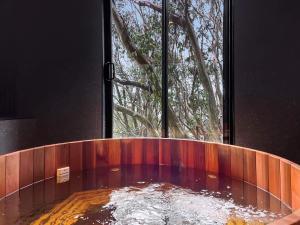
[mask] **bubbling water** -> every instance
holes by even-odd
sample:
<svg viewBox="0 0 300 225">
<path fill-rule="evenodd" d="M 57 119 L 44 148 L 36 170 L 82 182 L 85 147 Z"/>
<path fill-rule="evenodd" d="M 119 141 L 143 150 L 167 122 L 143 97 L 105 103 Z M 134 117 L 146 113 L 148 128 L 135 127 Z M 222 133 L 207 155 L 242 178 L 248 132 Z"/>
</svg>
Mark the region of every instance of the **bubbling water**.
<svg viewBox="0 0 300 225">
<path fill-rule="evenodd" d="M 252 206 L 244 206 L 236 204 L 233 199 L 225 199 L 217 196 L 222 194 L 220 193 L 210 192 L 206 190 L 195 192 L 189 189 L 182 188 L 178 186 L 166 183 L 156 183 L 146 185 L 142 187 L 131 186 L 115 190 L 111 193 L 109 202 L 102 207 L 101 213 L 106 210 L 110 211 L 110 218 L 103 223 L 99 220 L 95 221 L 100 224 L 127 225 L 164 225 L 168 224 L 177 225 L 197 225 L 195 224 L 212 225 L 225 224 L 236 218 L 247 223 L 251 223 L 262 224 L 270 222 L 280 216 L 265 210 L 259 210 Z"/>
<path fill-rule="evenodd" d="M 70 181 L 62 184 L 57 184 L 55 179 L 50 179 L 43 182 L 36 183 L 0 201 L 0 224 L 46 224 L 69 224 L 84 225 L 91 224 L 133 225 L 137 224 L 146 225 L 178 225 L 226 224 L 233 225 L 247 223 L 253 225 L 271 222 L 291 213 L 290 209 L 270 194 L 249 184 L 226 177 L 208 173 L 200 170 L 162 166 L 124 166 L 117 168 L 103 168 L 71 174 Z"/>
</svg>

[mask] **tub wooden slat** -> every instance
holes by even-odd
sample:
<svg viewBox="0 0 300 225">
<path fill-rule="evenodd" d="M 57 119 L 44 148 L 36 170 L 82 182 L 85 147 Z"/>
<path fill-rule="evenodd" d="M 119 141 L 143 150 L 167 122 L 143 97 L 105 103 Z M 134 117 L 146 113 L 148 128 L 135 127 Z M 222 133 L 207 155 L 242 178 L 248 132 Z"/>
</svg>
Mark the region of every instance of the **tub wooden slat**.
<svg viewBox="0 0 300 225">
<path fill-rule="evenodd" d="M 219 171 L 219 155 L 215 144 L 205 144 L 205 165 L 206 171 L 214 173 L 218 173 Z"/>
<path fill-rule="evenodd" d="M 126 165 L 130 163 L 131 153 L 130 148 L 130 144 L 129 140 L 121 140 L 121 165 Z"/>
<path fill-rule="evenodd" d="M 30 149 L 28 150 L 27 150 L 20 152 L 20 188 L 22 188 L 24 187 L 32 184 L 34 180 L 33 177 L 33 151 L 34 150 Z"/>
<path fill-rule="evenodd" d="M 36 148 L 32 151 L 34 151 L 34 182 L 40 181 L 44 179 L 45 173 L 45 162 L 44 149 L 43 147 L 41 148 Z"/>
<path fill-rule="evenodd" d="M 14 153 L 13 153 L 6 156 L 6 195 L 8 195 L 14 192 L 18 191 L 19 187 L 19 173 L 20 157 L 20 153 L 18 152 Z"/>
<path fill-rule="evenodd" d="M 235 179 L 232 179 L 231 182 L 231 187 L 230 192 L 232 193 L 232 197 L 235 199 L 240 199 L 244 197 L 244 184 L 245 186 L 244 182 L 241 182 Z"/>
<path fill-rule="evenodd" d="M 55 168 L 56 164 L 55 150 L 55 146 L 46 146 L 44 152 L 45 150 L 45 179 L 50 178 L 54 176 L 55 176 L 56 172 Z"/>
<path fill-rule="evenodd" d="M 271 155 L 269 155 L 269 191 L 275 196 L 280 199 L 281 197 L 281 192 L 280 175 L 280 162 L 279 158 L 277 158 Z"/>
<path fill-rule="evenodd" d="M 179 147 L 180 151 L 179 149 L 180 166 L 184 168 L 191 167 L 193 168 L 194 164 L 194 162 L 190 163 L 192 162 L 189 163 L 189 158 L 190 158 L 189 156 L 190 152 L 189 154 L 190 149 L 192 152 L 193 150 L 188 147 L 188 142 L 186 141 L 180 141 L 179 145 L 180 145 Z"/>
<path fill-rule="evenodd" d="M 195 158 L 194 159 L 195 163 L 194 164 L 196 169 L 205 170 L 205 144 L 200 142 L 194 142 L 189 144 L 194 146 L 194 154 Z"/>
<path fill-rule="evenodd" d="M 204 156 L 204 148 L 199 148 L 199 146 L 197 146 L 195 142 L 191 142 L 182 140 L 183 141 L 179 141 L 178 147 L 179 155 L 179 165 L 185 168 L 196 168 L 200 169 L 200 168 L 204 169 L 204 163 L 205 165 Z"/>
<path fill-rule="evenodd" d="M 102 167 L 109 166 L 108 157 L 109 152 L 110 150 L 108 146 L 108 141 L 95 141 L 96 155 L 96 167 Z"/>
<path fill-rule="evenodd" d="M 34 207 L 35 201 L 34 197 L 39 194 L 35 193 L 37 191 L 39 191 L 34 187 L 37 185 L 31 185 L 26 188 L 20 189 L 19 194 L 20 201 L 19 206 L 19 207 L 23 209 L 22 211 L 23 213 L 28 215 Z M 22 221 L 24 224 L 25 222 L 24 220 L 24 222 Z M 42 204 L 44 203 L 43 201 Z M 5 224 L 7 223 L 2 223 Z M 1 221 L 0 223 L 1 225 Z"/>
<path fill-rule="evenodd" d="M 266 191 L 259 189 L 257 189 L 257 205 L 258 209 L 264 210 L 270 207 L 270 197 L 269 193 L 266 192 Z"/>
<path fill-rule="evenodd" d="M 159 164 L 162 165 L 166 165 L 171 166 L 175 163 L 173 162 L 172 161 L 172 154 L 175 154 L 172 149 L 172 142 L 168 140 L 160 140 L 159 143 Z"/>
<path fill-rule="evenodd" d="M 5 162 L 6 156 L 0 156 L 0 198 L 3 198 L 5 195 L 5 183 L 6 185 L 5 175 L 6 167 Z"/>
<path fill-rule="evenodd" d="M 254 186 L 253 185 L 249 185 L 245 184 L 243 187 L 244 193 L 244 199 L 246 203 L 250 205 L 250 204 L 253 205 L 257 205 L 257 193 L 258 189 Z"/>
<path fill-rule="evenodd" d="M 292 203 L 292 207 L 293 209 L 297 209 L 300 208 L 300 168 L 293 165 L 291 167 L 291 185 Z"/>
<path fill-rule="evenodd" d="M 205 185 L 207 190 L 209 190 L 217 192 L 221 189 L 219 187 L 220 183 L 219 179 L 212 178 L 211 176 L 206 176 L 205 179 Z"/>
<path fill-rule="evenodd" d="M 131 156 L 131 164 L 134 165 L 139 165 L 143 164 L 143 150 L 144 152 L 143 144 L 143 140 L 141 139 L 134 139 L 136 140 L 131 140 L 130 146 Z"/>
<path fill-rule="evenodd" d="M 55 191 L 55 199 L 64 199 L 68 197 L 69 195 L 69 183 L 61 183 L 61 184 L 56 186 Z M 95 189 L 95 186 L 94 187 Z M 63 222 L 62 223 L 63 225 Z"/>
<path fill-rule="evenodd" d="M 33 195 L 33 201 L 35 205 L 42 205 L 44 204 L 45 194 L 45 189 L 44 182 L 37 182 L 39 183 L 35 183 L 33 187 L 34 188 Z"/>
<path fill-rule="evenodd" d="M 180 141 L 172 141 L 168 139 L 162 139 L 161 141 L 160 139 L 159 150 L 159 164 L 162 165 L 174 166 L 178 166 L 180 165 L 180 161 L 179 156 L 180 158 L 179 145 Z"/>
<path fill-rule="evenodd" d="M 290 206 L 291 204 L 291 165 L 286 162 L 281 160 L 280 163 L 280 175 L 281 181 L 280 179 L 281 191 L 281 201 L 286 204 Z"/>
<path fill-rule="evenodd" d="M 64 167 L 69 166 L 69 144 L 59 144 L 61 145 L 56 145 L 55 148 L 56 166 L 55 168 L 58 169 Z"/>
<path fill-rule="evenodd" d="M 244 179 L 245 181 L 254 185 L 256 185 L 256 152 L 245 150 L 244 151 Z"/>
<path fill-rule="evenodd" d="M 159 163 L 159 141 L 154 139 L 146 139 L 143 141 L 144 155 L 144 161 L 149 165 L 158 165 Z"/>
<path fill-rule="evenodd" d="M 102 140 L 100 141 L 96 141 L 96 167 L 115 166 L 119 166 L 121 163 L 121 145 L 120 141 Z"/>
<path fill-rule="evenodd" d="M 120 140 L 112 141 L 110 140 L 106 142 L 107 144 L 106 146 L 108 150 L 108 164 L 111 166 L 119 166 L 121 163 L 121 142 Z"/>
<path fill-rule="evenodd" d="M 244 149 L 242 148 L 230 146 L 229 148 L 231 153 L 230 152 L 231 158 L 231 177 L 239 180 L 243 180 L 244 178 L 244 171 L 243 167 L 244 163 Z"/>
<path fill-rule="evenodd" d="M 257 152 L 256 155 L 256 166 L 257 182 L 257 186 L 262 189 L 268 191 L 269 187 L 269 174 L 268 155 L 263 153 Z"/>
<path fill-rule="evenodd" d="M 271 198 L 270 199 L 270 211 L 271 211 L 275 213 L 280 213 L 281 211 L 281 204 L 279 199 L 273 197 Z"/>
<path fill-rule="evenodd" d="M 84 170 L 95 169 L 96 167 L 96 142 L 94 141 L 87 141 L 83 143 L 83 168 Z"/>
<path fill-rule="evenodd" d="M 297 210 L 292 213 L 286 216 L 285 217 L 275 221 L 269 224 L 270 225 L 299 225 L 300 223 L 300 210 Z"/>
<path fill-rule="evenodd" d="M 195 153 L 194 143 L 192 142 L 190 142 L 186 141 L 186 148 L 187 158 L 186 156 L 187 160 L 187 165 L 185 165 L 189 168 L 194 168 L 196 167 L 195 162 L 196 162 L 195 159 L 196 158 Z M 178 147 L 180 147 L 179 145 Z M 179 150 L 180 152 L 180 149 Z"/>
<path fill-rule="evenodd" d="M 133 164 L 134 160 L 133 153 L 134 155 L 133 148 L 132 144 L 133 146 L 132 140 L 128 139 L 124 139 L 126 140 L 121 140 L 121 164 L 124 165 L 128 165 Z M 140 161 L 142 155 L 140 153 Z M 138 162 L 136 161 L 135 161 L 136 164 Z"/>
<path fill-rule="evenodd" d="M 180 144 L 179 144 L 181 140 L 174 140 L 169 143 L 171 143 L 170 147 L 171 145 L 171 166 L 180 166 Z"/>
<path fill-rule="evenodd" d="M 83 161 L 82 156 L 83 158 L 82 153 L 83 146 L 82 142 L 77 142 L 75 143 L 70 143 L 70 170 L 73 172 L 82 171 L 83 168 L 82 163 Z"/>
<path fill-rule="evenodd" d="M 45 180 L 45 192 L 44 190 L 45 196 L 45 203 L 53 203 L 55 200 L 55 187 L 56 181 L 53 179 L 47 179 L 49 180 Z"/>
<path fill-rule="evenodd" d="M 219 160 L 219 173 L 229 177 L 231 176 L 231 152 L 229 148 L 229 146 L 221 145 L 216 145 L 217 150 L 219 155 L 218 154 Z"/>
</svg>

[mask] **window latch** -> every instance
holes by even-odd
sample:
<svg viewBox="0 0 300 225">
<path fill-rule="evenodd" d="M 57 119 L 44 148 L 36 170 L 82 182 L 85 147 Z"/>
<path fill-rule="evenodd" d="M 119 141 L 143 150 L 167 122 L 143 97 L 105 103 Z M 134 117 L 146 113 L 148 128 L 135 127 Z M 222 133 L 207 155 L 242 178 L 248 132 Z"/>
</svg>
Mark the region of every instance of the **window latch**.
<svg viewBox="0 0 300 225">
<path fill-rule="evenodd" d="M 104 66 L 104 70 L 106 79 L 107 81 L 111 81 L 114 80 L 115 76 L 115 68 L 114 63 L 110 62 L 106 62 Z"/>
</svg>

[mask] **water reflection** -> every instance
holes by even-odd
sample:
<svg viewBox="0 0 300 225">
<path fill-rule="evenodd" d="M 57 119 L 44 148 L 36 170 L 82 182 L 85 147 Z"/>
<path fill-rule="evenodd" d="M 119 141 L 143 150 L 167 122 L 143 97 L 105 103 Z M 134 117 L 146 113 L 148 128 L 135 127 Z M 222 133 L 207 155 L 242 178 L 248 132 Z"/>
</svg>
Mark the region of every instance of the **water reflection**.
<svg viewBox="0 0 300 225">
<path fill-rule="evenodd" d="M 178 212 L 176 208 L 176 203 L 179 198 L 185 203 L 184 209 L 188 209 L 192 212 L 191 207 L 195 207 L 195 212 L 201 210 L 199 204 L 192 204 L 202 199 L 200 193 L 204 194 L 207 193 L 216 198 L 219 205 L 233 204 L 241 206 L 264 213 L 271 211 L 277 215 L 268 214 L 268 218 L 279 217 L 290 213 L 291 211 L 277 199 L 271 196 L 267 193 L 251 185 L 224 177 L 219 177 L 212 174 L 207 174 L 197 170 L 166 167 L 148 166 L 129 166 L 131 167 L 113 168 L 100 168 L 96 170 L 71 174 L 71 178 L 69 182 L 61 184 L 56 184 L 55 179 L 48 180 L 35 184 L 16 193 L 1 201 L 0 202 L 0 224 L 29 224 L 47 213 L 61 202 L 69 197 L 74 193 L 79 192 L 104 189 L 113 191 L 111 197 L 112 202 L 115 197 L 125 193 L 132 193 L 131 197 L 143 191 L 143 190 L 150 193 L 144 196 L 150 199 L 155 194 L 150 191 L 156 188 L 161 188 L 162 183 L 169 184 L 165 191 L 154 193 L 158 195 L 166 194 L 171 203 L 168 206 L 164 204 L 163 212 L 167 211 L 174 214 L 169 214 L 169 220 L 175 221 Z M 100 222 L 114 221 L 113 218 L 121 214 L 117 210 L 119 206 L 107 203 L 105 208 L 98 205 L 87 210 L 86 213 L 95 220 L 96 224 Z M 99 221 L 99 213 L 102 213 L 103 221 Z M 130 186 L 137 188 L 137 190 L 128 190 Z M 84 220 L 79 218 L 77 222 L 83 224 Z M 186 197 L 187 202 L 182 200 L 181 196 Z M 182 220 L 188 219 L 181 217 Z M 204 205 L 208 204 L 202 201 Z M 114 212 L 112 208 L 116 209 Z"/>
</svg>

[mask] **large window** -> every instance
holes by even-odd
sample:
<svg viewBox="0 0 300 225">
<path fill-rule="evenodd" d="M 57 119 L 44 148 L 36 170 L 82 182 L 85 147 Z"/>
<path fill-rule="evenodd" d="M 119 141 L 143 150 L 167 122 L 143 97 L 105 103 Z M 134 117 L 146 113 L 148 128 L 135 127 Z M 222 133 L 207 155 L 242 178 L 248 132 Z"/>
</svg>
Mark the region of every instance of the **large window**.
<svg viewBox="0 0 300 225">
<path fill-rule="evenodd" d="M 223 92 L 222 76 L 223 74 L 223 0 L 169 0 L 169 43 L 168 50 L 169 62 L 168 66 L 169 104 L 169 135 L 172 137 L 185 137 L 197 139 L 202 139 L 214 141 L 221 141 L 223 132 L 222 124 Z"/>
<path fill-rule="evenodd" d="M 166 1 L 156 0 L 114 0 L 112 6 L 113 61 L 116 69 L 116 77 L 113 83 L 114 118 L 113 125 L 113 136 L 161 136 L 163 107 L 167 113 L 169 137 L 174 137 L 200 139 L 215 141 L 222 141 L 223 129 L 223 76 L 223 17 L 224 7 L 223 0 L 169 0 L 168 4 L 164 5 Z M 163 76 L 162 69 L 167 63 L 168 89 L 167 105 L 162 104 L 162 88 Z M 163 9 L 167 5 L 168 21 L 167 27 L 162 27 Z M 167 32 L 168 41 L 165 49 L 162 49 L 164 37 L 162 37 L 163 29 Z M 162 55 L 163 50 L 168 53 L 168 62 L 164 61 Z"/>
<path fill-rule="evenodd" d="M 160 136 L 161 118 L 161 13 L 141 4 L 145 1 L 125 0 L 116 0 L 112 6 L 113 22 L 113 60 L 115 64 L 116 72 L 116 76 L 113 86 L 114 114 L 114 119 L 113 128 L 114 136 Z M 151 3 L 161 7 L 161 1 L 151 1 Z"/>
</svg>

